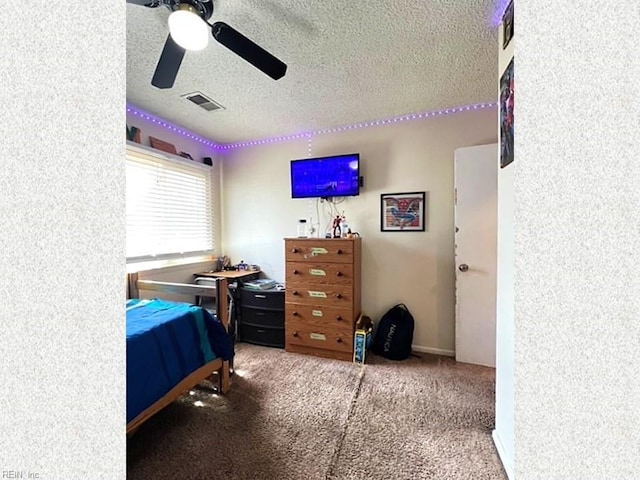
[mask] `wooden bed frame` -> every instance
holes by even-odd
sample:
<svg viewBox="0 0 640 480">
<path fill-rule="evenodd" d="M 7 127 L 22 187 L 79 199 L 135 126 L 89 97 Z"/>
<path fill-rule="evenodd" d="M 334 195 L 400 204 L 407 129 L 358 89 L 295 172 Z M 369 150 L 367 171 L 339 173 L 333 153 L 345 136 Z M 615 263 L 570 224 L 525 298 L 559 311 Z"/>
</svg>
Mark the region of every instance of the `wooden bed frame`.
<svg viewBox="0 0 640 480">
<path fill-rule="evenodd" d="M 224 394 L 228 392 L 230 384 L 230 373 L 229 362 L 216 358 L 193 372 L 174 387 L 168 393 L 142 412 L 127 424 L 126 429 L 127 434 L 133 433 L 142 424 L 158 412 L 204 380 L 210 378 L 216 385 L 219 393 Z M 227 280 L 223 278 L 215 278 L 215 286 L 175 283 L 146 280 L 138 280 L 138 273 L 128 274 L 127 298 L 139 298 L 139 291 L 154 291 L 166 294 L 173 294 L 216 298 L 216 314 L 226 331 L 228 328 Z"/>
</svg>

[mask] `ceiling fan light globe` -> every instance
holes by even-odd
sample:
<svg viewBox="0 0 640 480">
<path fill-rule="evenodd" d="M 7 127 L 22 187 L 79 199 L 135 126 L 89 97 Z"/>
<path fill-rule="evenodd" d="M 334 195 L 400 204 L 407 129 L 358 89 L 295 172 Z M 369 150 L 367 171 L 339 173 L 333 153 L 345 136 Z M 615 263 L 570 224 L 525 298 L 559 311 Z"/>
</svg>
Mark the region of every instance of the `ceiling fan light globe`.
<svg viewBox="0 0 640 480">
<path fill-rule="evenodd" d="M 172 12 L 168 19 L 169 30 L 172 38 L 177 44 L 186 50 L 202 50 L 207 46 L 210 32 L 208 25 L 193 9 L 182 9 Z"/>
</svg>

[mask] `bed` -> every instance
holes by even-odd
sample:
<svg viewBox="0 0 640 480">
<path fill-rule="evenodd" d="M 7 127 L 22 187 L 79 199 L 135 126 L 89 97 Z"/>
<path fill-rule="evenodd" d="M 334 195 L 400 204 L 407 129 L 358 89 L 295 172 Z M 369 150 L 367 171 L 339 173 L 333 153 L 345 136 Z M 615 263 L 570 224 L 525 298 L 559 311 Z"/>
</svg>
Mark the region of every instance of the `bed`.
<svg viewBox="0 0 640 480">
<path fill-rule="evenodd" d="M 217 279 L 215 285 L 209 286 L 140 280 L 136 274 L 129 274 L 128 279 L 127 310 L 126 381 L 127 401 L 126 406 L 127 434 L 131 433 L 155 414 L 192 388 L 208 378 L 213 379 L 219 393 L 224 394 L 229 390 L 229 364 L 233 356 L 233 346 L 227 331 L 228 327 L 227 285 L 225 279 Z M 216 301 L 215 315 L 206 309 L 189 303 L 159 298 L 168 294 L 195 297 L 221 298 L 225 301 Z M 151 298 L 140 298 L 140 291 L 152 291 Z"/>
</svg>

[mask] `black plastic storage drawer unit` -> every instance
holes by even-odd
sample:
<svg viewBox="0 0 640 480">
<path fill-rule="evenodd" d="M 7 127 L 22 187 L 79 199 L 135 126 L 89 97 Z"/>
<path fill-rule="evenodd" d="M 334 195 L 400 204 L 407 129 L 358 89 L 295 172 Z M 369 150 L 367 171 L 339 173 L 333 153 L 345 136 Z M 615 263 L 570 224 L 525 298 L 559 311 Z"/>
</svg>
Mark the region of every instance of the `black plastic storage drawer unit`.
<svg viewBox="0 0 640 480">
<path fill-rule="evenodd" d="M 267 290 L 256 290 L 243 287 L 240 293 L 241 317 L 239 325 L 239 341 L 266 346 L 284 348 L 285 343 L 284 322 L 284 290 L 271 289 Z"/>
</svg>

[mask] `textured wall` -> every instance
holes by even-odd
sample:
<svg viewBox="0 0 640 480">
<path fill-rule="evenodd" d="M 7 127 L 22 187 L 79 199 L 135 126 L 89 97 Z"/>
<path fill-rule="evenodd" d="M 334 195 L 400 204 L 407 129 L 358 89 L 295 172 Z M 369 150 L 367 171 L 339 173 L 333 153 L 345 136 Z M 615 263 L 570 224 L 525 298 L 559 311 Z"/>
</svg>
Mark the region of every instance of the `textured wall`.
<svg viewBox="0 0 640 480">
<path fill-rule="evenodd" d="M 364 184 L 361 196 L 349 198 L 337 208 L 346 215 L 349 225 L 363 236 L 362 307 L 364 312 L 376 319 L 397 302 L 405 302 L 416 319 L 414 345 L 434 351 L 454 352 L 454 316 L 455 294 L 453 211 L 453 153 L 456 148 L 496 142 L 496 109 L 451 115 L 425 120 L 319 136 L 311 141 L 311 155 L 317 156 L 360 151 Z M 282 281 L 284 266 L 283 237 L 296 235 L 296 219 L 316 215 L 316 200 L 290 199 L 289 160 L 309 156 L 309 145 L 305 140 L 237 150 L 225 157 L 223 164 L 224 186 L 223 250 L 236 262 L 242 259 L 262 266 L 268 276 Z M 380 193 L 428 191 L 427 232 L 380 232 Z"/>
</svg>

